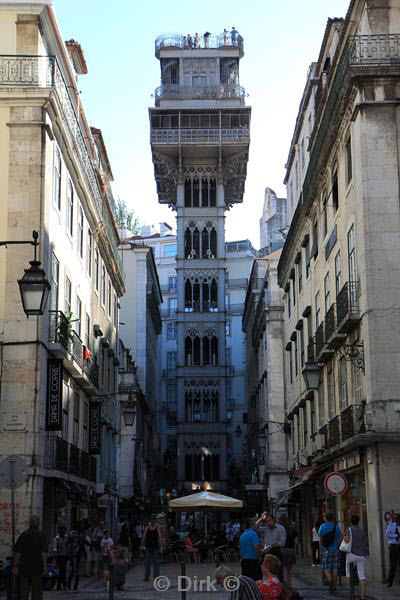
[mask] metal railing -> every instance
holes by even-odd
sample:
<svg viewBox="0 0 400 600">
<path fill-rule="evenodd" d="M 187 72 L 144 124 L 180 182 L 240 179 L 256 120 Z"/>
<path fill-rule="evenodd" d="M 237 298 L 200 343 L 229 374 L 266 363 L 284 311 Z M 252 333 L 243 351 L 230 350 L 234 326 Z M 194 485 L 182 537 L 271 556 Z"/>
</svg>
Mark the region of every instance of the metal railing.
<svg viewBox="0 0 400 600">
<path fill-rule="evenodd" d="M 325 316 L 325 343 L 327 343 L 331 336 L 334 334 L 335 330 L 335 304 L 332 304 Z"/>
<path fill-rule="evenodd" d="M 99 370 L 96 358 L 93 356 L 88 360 L 83 360 L 83 370 L 86 375 L 95 386 L 95 387 L 99 388 Z"/>
<path fill-rule="evenodd" d="M 250 133 L 248 128 L 238 129 L 240 128 L 224 129 L 220 129 L 216 128 L 212 129 L 157 129 L 151 128 L 151 144 L 185 144 L 210 143 L 214 144 L 223 143 L 249 143 L 250 139 Z"/>
<path fill-rule="evenodd" d="M 48 341 L 51 343 L 58 343 L 62 345 L 68 352 L 70 352 L 72 343 L 72 332 L 71 325 L 66 317 L 62 311 L 49 310 L 49 334 Z"/>
<path fill-rule="evenodd" d="M 77 333 L 74 330 L 71 332 L 72 342 L 71 346 L 72 350 L 72 355 L 76 363 L 82 368 L 83 366 L 83 353 L 82 342 L 80 338 Z"/>
<path fill-rule="evenodd" d="M 237 31 L 235 35 L 227 31 L 221 34 L 211 35 L 208 38 L 208 42 L 204 42 L 204 36 L 200 36 L 198 39 L 198 43 L 195 42 L 196 36 L 191 34 L 191 42 L 188 36 L 176 33 L 164 33 L 157 37 L 155 41 L 155 52 L 157 56 L 161 48 L 200 49 L 202 44 L 204 48 L 215 48 L 215 49 L 229 46 L 243 49 L 243 38 Z"/>
<path fill-rule="evenodd" d="M 97 178 L 96 171 L 85 137 L 82 132 L 79 118 L 76 113 L 75 107 L 72 101 L 66 84 L 55 56 L 24 56 L 0 55 L 0 86 L 16 87 L 54 88 L 57 92 L 66 123 L 74 143 L 74 151 L 80 163 L 90 191 L 102 221 L 107 231 L 108 239 L 113 253 L 114 259 L 123 277 L 124 269 L 118 251 L 118 242 L 111 224 L 110 219 Z M 114 208 L 112 201 L 110 208 Z"/>
<path fill-rule="evenodd" d="M 344 441 L 354 436 L 355 431 L 354 424 L 354 407 L 355 406 L 351 405 L 341 412 L 341 430 L 342 440 Z"/>
<path fill-rule="evenodd" d="M 315 347 L 316 355 L 318 358 L 318 356 L 322 351 L 324 344 L 324 324 L 322 321 L 316 331 L 315 338 Z"/>
<path fill-rule="evenodd" d="M 375 34 L 373 35 L 367 35 L 351 36 L 349 39 L 350 52 L 349 61 L 351 66 L 356 65 L 396 65 L 400 64 L 400 34 Z"/>
<path fill-rule="evenodd" d="M 91 481 L 96 481 L 96 459 L 73 444 L 68 443 L 67 441 L 53 433 L 49 433 L 45 440 L 45 447 L 44 464 L 45 468 L 58 470 L 64 473 L 69 473 Z"/>
<path fill-rule="evenodd" d="M 176 99 L 180 99 L 184 100 L 189 99 L 227 99 L 231 98 L 243 100 L 245 97 L 245 91 L 243 87 L 237 84 L 226 84 L 198 86 L 188 86 L 176 84 L 163 84 L 155 89 L 155 98 L 156 104 L 161 98 Z"/>
<path fill-rule="evenodd" d="M 340 442 L 340 420 L 339 416 L 337 416 L 329 422 L 328 427 L 328 446 L 331 447 L 339 444 Z"/>
<path fill-rule="evenodd" d="M 346 317 L 353 318 L 357 318 L 359 313 L 359 286 L 358 282 L 350 281 L 345 283 L 337 296 L 336 302 L 337 306 L 337 320 L 338 326 Z"/>
</svg>

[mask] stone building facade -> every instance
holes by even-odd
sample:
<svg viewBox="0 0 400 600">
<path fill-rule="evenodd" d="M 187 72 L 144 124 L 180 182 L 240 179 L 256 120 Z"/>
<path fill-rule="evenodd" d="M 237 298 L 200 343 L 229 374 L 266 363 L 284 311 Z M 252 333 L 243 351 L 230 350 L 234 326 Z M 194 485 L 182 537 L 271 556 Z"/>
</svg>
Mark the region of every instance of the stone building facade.
<svg viewBox="0 0 400 600">
<path fill-rule="evenodd" d="M 264 200 L 262 216 L 260 219 L 260 248 L 265 249 L 265 253 L 270 253 L 282 247 L 284 242 L 288 227 L 287 222 L 287 207 L 286 198 L 278 198 L 275 193 L 271 188 L 267 187 L 264 194 Z"/>
<path fill-rule="evenodd" d="M 239 62 L 243 54 L 243 39 L 239 36 L 215 36 L 208 39 L 207 47 L 189 43 L 186 36 L 163 35 L 156 39 L 156 55 L 161 65 L 161 85 L 156 91 L 156 106 L 150 109 L 151 145 L 159 202 L 169 204 L 177 213 L 177 299 L 176 316 L 177 338 L 176 380 L 177 390 L 177 423 L 178 487 L 187 491 L 205 487 L 221 491 L 227 488 L 228 421 L 227 394 L 233 371 L 227 360 L 226 324 L 228 308 L 226 304 L 226 260 L 224 226 L 224 211 L 243 199 L 249 141 L 250 108 L 244 106 L 244 91 L 239 84 Z"/>
<path fill-rule="evenodd" d="M 123 270 L 117 251 L 119 240 L 112 213 L 111 170 L 100 129 L 89 128 L 79 96 L 77 78 L 88 71 L 80 45 L 72 40 L 64 44 L 50 2 L 23 3 L 16 1 L 0 7 L 0 142 L 2 150 L 0 176 L 0 240 L 30 240 L 33 229 L 39 232 L 39 258 L 52 286 L 45 315 L 26 319 L 20 301 L 17 280 L 32 257 L 31 246 L 12 246 L 0 249 L 0 346 L 1 412 L 0 459 L 10 454 L 19 454 L 28 466 L 28 481 L 17 490 L 17 532 L 24 529 L 32 512 L 43 516 L 43 528 L 50 539 L 62 521 L 69 527 L 80 518 L 105 519 L 111 527 L 116 513 L 116 476 L 117 378 L 118 298 L 124 293 Z M 58 420 L 54 431 L 50 431 L 46 420 L 48 376 L 56 364 L 60 397 Z M 105 396 L 97 422 L 97 438 L 102 447 L 91 455 L 90 433 L 92 408 L 99 395 Z M 6 508 L 0 516 L 0 546 L 5 549 L 10 543 L 10 511 Z M 2 487 L 0 493 L 1 506 L 7 508 L 8 492 Z"/>
<path fill-rule="evenodd" d="M 400 493 L 397 464 L 400 447 L 399 358 L 400 339 L 398 310 L 400 237 L 398 127 L 400 7 L 398 2 L 353 0 L 344 19 L 329 19 L 317 61 L 311 65 L 288 158 L 286 181 L 288 190 L 290 227 L 278 267 L 279 284 L 285 291 L 286 395 L 287 416 L 291 424 L 289 459 L 292 481 L 288 496 L 295 518 L 301 516 L 301 537 L 304 550 L 310 552 L 311 528 L 317 517 L 329 506 L 335 509 L 340 523 L 347 526 L 352 513 L 360 514 L 362 526 L 368 530 L 370 555 L 368 568 L 373 579 L 384 579 L 384 559 L 387 549 L 384 533 L 386 513 L 396 507 Z M 323 485 L 325 474 L 337 470 L 346 477 L 348 487 L 336 500 L 327 494 Z M 317 390 L 306 389 L 301 373 L 311 364 L 320 368 L 320 381 Z"/>
</svg>

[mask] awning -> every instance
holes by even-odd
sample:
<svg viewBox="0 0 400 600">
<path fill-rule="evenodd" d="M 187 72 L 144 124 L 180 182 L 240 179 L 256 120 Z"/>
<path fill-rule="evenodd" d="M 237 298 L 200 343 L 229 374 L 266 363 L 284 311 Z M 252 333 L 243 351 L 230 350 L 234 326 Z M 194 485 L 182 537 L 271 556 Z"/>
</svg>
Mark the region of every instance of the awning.
<svg viewBox="0 0 400 600">
<path fill-rule="evenodd" d="M 227 510 L 242 508 L 244 503 L 238 499 L 207 491 L 202 492 L 170 500 L 168 503 L 170 508 L 175 511 L 182 511 Z"/>
</svg>

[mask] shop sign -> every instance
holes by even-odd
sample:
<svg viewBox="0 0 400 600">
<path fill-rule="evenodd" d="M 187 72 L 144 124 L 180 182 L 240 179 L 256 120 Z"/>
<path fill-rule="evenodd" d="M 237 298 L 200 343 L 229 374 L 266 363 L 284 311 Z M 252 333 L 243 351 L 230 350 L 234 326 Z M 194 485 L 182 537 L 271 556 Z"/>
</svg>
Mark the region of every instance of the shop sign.
<svg viewBox="0 0 400 600">
<path fill-rule="evenodd" d="M 324 487 L 327 492 L 331 495 L 335 496 L 339 495 L 343 495 L 347 490 L 349 485 L 346 476 L 341 473 L 337 471 L 332 472 L 327 474 L 324 479 Z"/>
<path fill-rule="evenodd" d="M 95 402 L 91 401 L 89 405 L 89 454 L 94 455 L 100 454 L 101 444 L 101 405 L 99 402 Z"/>
<path fill-rule="evenodd" d="M 63 363 L 61 359 L 48 359 L 47 384 L 46 413 L 46 418 L 45 431 L 62 431 L 62 399 L 63 377 Z"/>
</svg>

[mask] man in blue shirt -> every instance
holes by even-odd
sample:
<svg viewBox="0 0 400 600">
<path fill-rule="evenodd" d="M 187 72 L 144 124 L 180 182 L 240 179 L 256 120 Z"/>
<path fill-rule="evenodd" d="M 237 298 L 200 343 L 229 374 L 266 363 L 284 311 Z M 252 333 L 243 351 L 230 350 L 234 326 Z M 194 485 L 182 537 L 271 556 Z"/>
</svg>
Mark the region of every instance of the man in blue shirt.
<svg viewBox="0 0 400 600">
<path fill-rule="evenodd" d="M 247 519 L 245 525 L 245 532 L 241 535 L 239 540 L 240 546 L 241 563 L 242 575 L 246 576 L 256 581 L 262 579 L 262 575 L 259 563 L 259 556 L 261 549 L 259 537 L 256 531 L 256 519 Z"/>
<path fill-rule="evenodd" d="M 394 578 L 396 573 L 397 565 L 398 563 L 400 566 L 400 514 L 396 513 L 394 517 L 394 521 L 389 524 L 386 530 L 386 536 L 388 540 L 389 546 L 389 554 L 390 566 L 387 584 L 387 587 L 392 587 Z"/>
<path fill-rule="evenodd" d="M 333 512 L 327 511 L 324 516 L 325 523 L 321 525 L 318 532 L 318 536 L 320 537 L 321 551 L 321 566 L 330 584 L 330 592 L 334 593 L 336 590 L 337 577 L 339 565 L 339 545 L 341 540 L 342 534 L 340 527 L 334 520 Z"/>
</svg>

